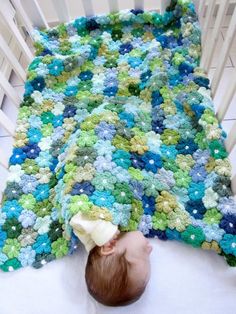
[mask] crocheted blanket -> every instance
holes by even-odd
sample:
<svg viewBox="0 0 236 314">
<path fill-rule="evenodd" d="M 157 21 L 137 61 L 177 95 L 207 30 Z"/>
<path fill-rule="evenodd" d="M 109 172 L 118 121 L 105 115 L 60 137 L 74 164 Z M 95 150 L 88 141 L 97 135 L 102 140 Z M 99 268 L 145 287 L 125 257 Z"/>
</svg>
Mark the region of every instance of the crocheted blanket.
<svg viewBox="0 0 236 314">
<path fill-rule="evenodd" d="M 19 110 L 12 154 L 9 160 L 9 174 L 0 212 L 0 268 L 5 272 L 29 265 L 38 268 L 50 261 L 72 253 L 82 245 L 73 233 L 69 223 L 70 218 L 80 210 L 93 218 L 101 217 L 119 225 L 121 231 L 141 230 L 146 237 L 182 241 L 198 248 L 215 250 L 232 266 L 236 264 L 236 207 L 230 185 L 231 169 L 224 143 L 226 135 L 215 116 L 208 77 L 199 66 L 201 54 L 201 33 L 194 5 L 190 0 L 174 0 L 162 16 L 155 11 L 129 10 L 89 17 L 80 17 L 72 21 L 47 30 L 34 30 L 36 56 L 28 68 L 24 97 Z"/>
</svg>

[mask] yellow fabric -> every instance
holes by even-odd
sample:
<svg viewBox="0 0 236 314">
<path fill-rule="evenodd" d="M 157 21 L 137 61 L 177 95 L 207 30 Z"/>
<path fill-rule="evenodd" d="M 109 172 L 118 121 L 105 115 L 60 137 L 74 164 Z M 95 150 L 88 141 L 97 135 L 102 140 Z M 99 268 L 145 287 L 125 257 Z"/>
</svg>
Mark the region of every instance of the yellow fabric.
<svg viewBox="0 0 236 314">
<path fill-rule="evenodd" d="M 96 245 L 101 246 L 111 240 L 118 230 L 118 226 L 109 221 L 102 219 L 92 220 L 87 217 L 84 213 L 79 212 L 71 218 L 70 223 L 72 227 L 75 234 L 85 246 L 87 252 L 89 252 L 92 248 L 96 246 Z"/>
</svg>

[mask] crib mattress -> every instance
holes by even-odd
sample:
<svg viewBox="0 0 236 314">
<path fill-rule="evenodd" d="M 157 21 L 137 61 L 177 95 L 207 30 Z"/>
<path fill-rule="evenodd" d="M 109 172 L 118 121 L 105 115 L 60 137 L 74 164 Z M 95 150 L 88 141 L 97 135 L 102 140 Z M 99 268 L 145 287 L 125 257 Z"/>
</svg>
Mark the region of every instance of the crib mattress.
<svg viewBox="0 0 236 314">
<path fill-rule="evenodd" d="M 236 276 L 236 268 L 230 268 L 220 256 L 215 256 L 214 252 L 191 248 L 184 244 L 156 239 L 150 239 L 153 249 L 151 256 L 151 278 L 142 297 L 135 303 L 128 306 L 115 308 L 101 305 L 94 301 L 87 292 L 83 275 L 87 254 L 84 249 L 74 254 L 52 262 L 38 270 L 30 267 L 24 268 L 12 273 L 0 272 L 0 314 L 49 314 L 53 313 L 62 314 L 68 313 L 73 314 L 123 314 L 149 314 L 153 313 L 170 314 L 235 314 Z"/>
</svg>

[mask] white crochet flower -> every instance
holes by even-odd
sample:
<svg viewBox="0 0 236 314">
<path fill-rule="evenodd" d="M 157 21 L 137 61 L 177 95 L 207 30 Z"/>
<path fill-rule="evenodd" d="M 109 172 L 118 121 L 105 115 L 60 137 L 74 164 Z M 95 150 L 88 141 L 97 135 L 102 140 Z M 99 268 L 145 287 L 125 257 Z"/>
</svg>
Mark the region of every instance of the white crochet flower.
<svg viewBox="0 0 236 314">
<path fill-rule="evenodd" d="M 9 168 L 9 172 L 8 174 L 7 181 L 16 182 L 20 182 L 20 178 L 24 173 L 24 171 L 22 170 L 20 165 L 11 165 Z"/>
</svg>

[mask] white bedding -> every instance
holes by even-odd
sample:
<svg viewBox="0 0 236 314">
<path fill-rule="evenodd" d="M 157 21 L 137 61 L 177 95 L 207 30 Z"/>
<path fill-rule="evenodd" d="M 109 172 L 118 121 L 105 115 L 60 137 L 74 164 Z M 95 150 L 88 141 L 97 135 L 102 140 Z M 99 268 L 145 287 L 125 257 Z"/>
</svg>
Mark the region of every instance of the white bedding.
<svg viewBox="0 0 236 314">
<path fill-rule="evenodd" d="M 156 313 L 165 314 L 236 314 L 236 267 L 229 267 L 222 257 L 213 252 L 200 249 L 195 249 L 183 243 L 150 239 L 153 249 L 151 256 L 151 264 L 152 272 L 150 280 L 144 294 L 136 303 L 123 307 L 109 307 L 103 306 L 94 301 L 87 292 L 84 279 L 84 271 L 87 255 L 83 247 L 73 255 L 51 262 L 39 270 L 29 267 L 9 273 L 0 272 L 0 314 L 95 314 L 111 314 L 115 313 L 142 314 Z"/>
</svg>

